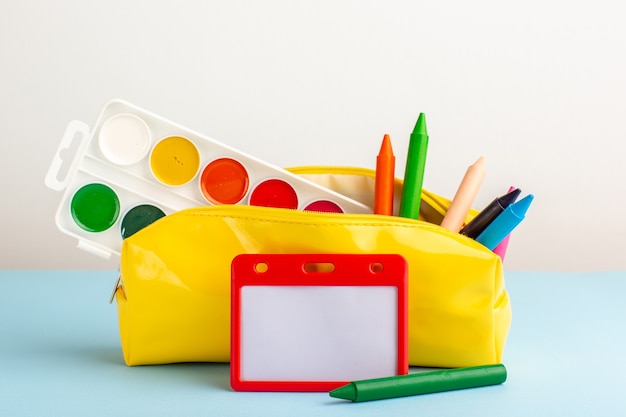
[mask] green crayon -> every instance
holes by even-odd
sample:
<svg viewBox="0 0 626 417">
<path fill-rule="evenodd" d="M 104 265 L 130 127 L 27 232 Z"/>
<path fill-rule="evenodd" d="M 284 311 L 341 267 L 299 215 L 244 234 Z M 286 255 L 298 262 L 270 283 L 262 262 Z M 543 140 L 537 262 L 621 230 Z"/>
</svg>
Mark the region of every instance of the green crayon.
<svg viewBox="0 0 626 417">
<path fill-rule="evenodd" d="M 505 382 L 507 375 L 506 368 L 501 364 L 452 369 L 380 378 L 360 381 L 355 381 L 331 391 L 329 396 L 356 402 L 369 401 L 455 390 L 500 384 Z"/>
<path fill-rule="evenodd" d="M 428 136 L 424 112 L 420 114 L 413 131 L 410 136 L 409 145 L 406 163 L 403 189 L 400 206 L 399 213 L 401 217 L 417 219 L 419 214 L 423 180 L 428 144 Z"/>
</svg>

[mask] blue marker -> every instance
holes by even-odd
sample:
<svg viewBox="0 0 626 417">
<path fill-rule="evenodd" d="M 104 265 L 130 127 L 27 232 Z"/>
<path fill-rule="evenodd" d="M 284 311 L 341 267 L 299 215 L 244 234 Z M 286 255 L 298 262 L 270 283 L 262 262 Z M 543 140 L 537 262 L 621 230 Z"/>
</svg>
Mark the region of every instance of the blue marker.
<svg viewBox="0 0 626 417">
<path fill-rule="evenodd" d="M 523 220 L 528 209 L 534 198 L 532 194 L 529 195 L 517 202 L 510 205 L 476 237 L 476 241 L 482 244 L 492 250 Z"/>
</svg>

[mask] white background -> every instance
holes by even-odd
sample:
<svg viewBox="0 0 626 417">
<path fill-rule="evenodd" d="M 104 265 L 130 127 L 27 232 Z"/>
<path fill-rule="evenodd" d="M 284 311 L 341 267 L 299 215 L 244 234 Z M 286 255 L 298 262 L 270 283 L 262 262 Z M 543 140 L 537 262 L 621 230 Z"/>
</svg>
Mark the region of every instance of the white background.
<svg viewBox="0 0 626 417">
<path fill-rule="evenodd" d="M 104 103 L 116 96 L 278 166 L 319 165 L 353 165 L 373 168 L 383 133 L 390 133 L 397 160 L 396 175 L 402 178 L 408 138 L 419 112 L 426 112 L 430 141 L 424 187 L 451 198 L 468 165 L 484 154 L 488 172 L 474 207 L 480 209 L 512 184 L 536 196 L 527 218 L 512 236 L 504 268 L 511 270 L 605 270 L 626 268 L 622 239 L 626 236 L 624 181 L 626 77 L 626 28 L 623 2 L 532 0 L 521 2 L 477 1 L 165 1 L 25 0 L 3 2 L 0 8 L 0 185 L 0 268 L 57 268 L 114 269 L 115 261 L 106 262 L 75 248 L 75 241 L 56 230 L 53 216 L 61 195 L 45 188 L 43 178 L 67 123 L 74 118 L 92 124 Z"/>
</svg>

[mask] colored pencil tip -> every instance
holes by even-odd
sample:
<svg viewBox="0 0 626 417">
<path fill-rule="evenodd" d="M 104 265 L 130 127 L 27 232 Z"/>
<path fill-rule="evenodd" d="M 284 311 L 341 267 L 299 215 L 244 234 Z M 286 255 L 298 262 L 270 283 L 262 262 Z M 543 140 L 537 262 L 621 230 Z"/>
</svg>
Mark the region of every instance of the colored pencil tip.
<svg viewBox="0 0 626 417">
<path fill-rule="evenodd" d="M 519 201 L 511 205 L 511 211 L 520 218 L 524 218 L 524 217 L 534 198 L 534 194 L 530 194 L 525 197 Z"/>
<path fill-rule="evenodd" d="M 427 129 L 426 125 L 425 114 L 424 113 L 420 113 L 412 134 L 416 134 L 427 135 Z"/>
<path fill-rule="evenodd" d="M 353 400 L 356 399 L 356 389 L 354 383 L 349 383 L 345 385 L 328 392 L 331 397 L 349 400 Z"/>
</svg>

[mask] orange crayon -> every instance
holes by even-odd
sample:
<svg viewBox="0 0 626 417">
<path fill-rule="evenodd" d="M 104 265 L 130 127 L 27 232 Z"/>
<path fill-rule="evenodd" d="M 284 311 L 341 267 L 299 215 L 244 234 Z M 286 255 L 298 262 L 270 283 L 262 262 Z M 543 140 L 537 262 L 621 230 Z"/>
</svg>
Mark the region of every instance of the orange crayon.
<svg viewBox="0 0 626 417">
<path fill-rule="evenodd" d="M 395 160 L 389 135 L 385 133 L 376 162 L 375 194 L 374 197 L 374 214 L 393 215 L 394 188 L 395 176 Z"/>
</svg>

